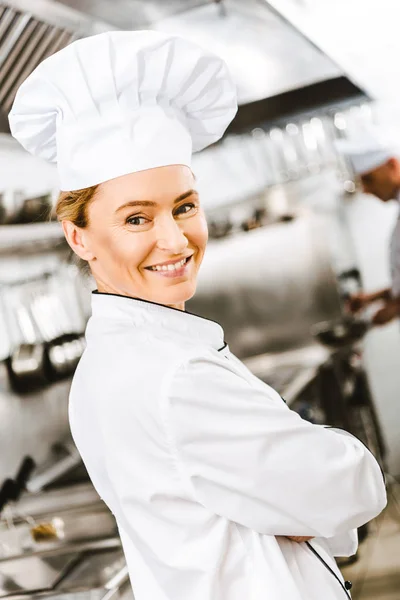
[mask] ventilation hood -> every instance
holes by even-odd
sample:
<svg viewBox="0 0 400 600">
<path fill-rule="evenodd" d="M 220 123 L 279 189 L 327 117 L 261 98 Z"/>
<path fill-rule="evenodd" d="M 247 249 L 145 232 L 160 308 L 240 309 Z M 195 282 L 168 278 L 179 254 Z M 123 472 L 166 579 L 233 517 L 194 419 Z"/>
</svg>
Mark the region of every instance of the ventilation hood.
<svg viewBox="0 0 400 600">
<path fill-rule="evenodd" d="M 79 37 L 113 29 L 135 29 L 152 28 L 185 36 L 222 56 L 226 60 L 237 85 L 240 110 L 231 128 L 235 131 L 246 130 L 261 122 L 275 119 L 304 110 L 334 103 L 364 95 L 361 89 L 349 80 L 339 66 L 298 31 L 264 0 L 167 0 L 96 0 L 0 0 L 0 110 L 5 114 L 10 110 L 17 87 L 43 59 Z M 0 128 L 4 120 L 0 117 Z"/>
</svg>

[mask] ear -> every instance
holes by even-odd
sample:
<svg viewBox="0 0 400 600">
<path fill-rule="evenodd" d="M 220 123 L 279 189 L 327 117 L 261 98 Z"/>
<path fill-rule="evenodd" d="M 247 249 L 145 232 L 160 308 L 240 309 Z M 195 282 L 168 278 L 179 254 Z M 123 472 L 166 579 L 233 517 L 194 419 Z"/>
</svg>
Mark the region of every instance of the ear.
<svg viewBox="0 0 400 600">
<path fill-rule="evenodd" d="M 389 158 L 386 164 L 392 170 L 397 170 L 399 166 L 399 162 L 397 158 L 393 157 L 392 157 L 390 158 Z"/>
<path fill-rule="evenodd" d="M 82 259 L 86 261 L 94 260 L 95 257 L 93 253 L 90 249 L 89 237 L 85 229 L 80 228 L 75 225 L 70 221 L 66 220 L 62 222 L 62 227 L 67 241 L 72 250 Z"/>
</svg>

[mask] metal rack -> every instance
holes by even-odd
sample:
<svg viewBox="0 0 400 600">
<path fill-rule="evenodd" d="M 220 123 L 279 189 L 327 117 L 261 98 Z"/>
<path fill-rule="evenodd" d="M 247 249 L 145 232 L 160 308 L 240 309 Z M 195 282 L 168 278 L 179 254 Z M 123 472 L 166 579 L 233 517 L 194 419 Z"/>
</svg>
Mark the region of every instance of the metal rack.
<svg viewBox="0 0 400 600">
<path fill-rule="evenodd" d="M 0 226 L 0 256 L 12 255 L 13 256 L 35 252 L 36 253 L 61 250 L 67 250 L 68 247 L 66 243 L 61 225 L 57 222 L 51 222 L 47 223 L 37 223 L 18 225 L 4 225 Z"/>
</svg>

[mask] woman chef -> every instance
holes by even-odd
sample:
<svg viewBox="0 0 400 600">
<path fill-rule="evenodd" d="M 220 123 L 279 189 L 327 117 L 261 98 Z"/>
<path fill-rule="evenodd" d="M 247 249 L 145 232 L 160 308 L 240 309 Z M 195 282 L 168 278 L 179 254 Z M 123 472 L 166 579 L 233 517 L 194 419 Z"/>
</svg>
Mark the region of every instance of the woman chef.
<svg viewBox="0 0 400 600">
<path fill-rule="evenodd" d="M 184 39 L 151 31 L 107 33 L 79 40 L 44 61 L 21 86 L 10 115 L 11 132 L 28 151 L 57 163 L 62 190 L 57 209 L 69 245 L 89 266 L 98 287 L 92 298 L 93 312 L 87 327 L 87 348 L 74 376 L 70 399 L 70 422 L 73 436 L 96 490 L 116 517 L 136 600 L 338 600 L 350 595 L 332 555 L 350 555 L 356 551 L 355 529 L 380 513 L 386 504 L 385 484 L 378 464 L 363 444 L 350 435 L 304 421 L 284 404 L 276 392 L 257 378 L 228 350 L 220 325 L 184 311 L 185 301 L 192 297 L 207 241 L 207 229 L 190 166 L 192 150 L 199 150 L 219 139 L 236 112 L 235 89 L 222 60 Z"/>
</svg>

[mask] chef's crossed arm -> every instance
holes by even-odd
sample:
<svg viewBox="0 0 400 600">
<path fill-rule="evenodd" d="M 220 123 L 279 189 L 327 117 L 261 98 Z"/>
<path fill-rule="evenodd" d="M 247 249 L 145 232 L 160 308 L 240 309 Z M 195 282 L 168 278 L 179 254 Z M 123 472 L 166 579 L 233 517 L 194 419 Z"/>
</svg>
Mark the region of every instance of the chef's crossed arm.
<svg viewBox="0 0 400 600">
<path fill-rule="evenodd" d="M 342 435 L 334 430 L 309 423 L 273 396 L 273 391 L 256 386 L 240 375 L 231 363 L 210 352 L 209 355 L 193 358 L 176 370 L 163 401 L 164 419 L 177 468 L 196 500 L 211 511 L 263 534 L 271 535 L 332 537 L 341 535 L 364 524 L 382 511 L 386 504 L 386 490 L 380 467 L 371 453 L 360 441 L 348 434 Z"/>
</svg>

